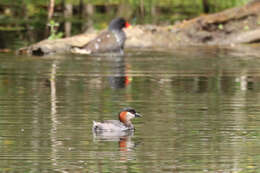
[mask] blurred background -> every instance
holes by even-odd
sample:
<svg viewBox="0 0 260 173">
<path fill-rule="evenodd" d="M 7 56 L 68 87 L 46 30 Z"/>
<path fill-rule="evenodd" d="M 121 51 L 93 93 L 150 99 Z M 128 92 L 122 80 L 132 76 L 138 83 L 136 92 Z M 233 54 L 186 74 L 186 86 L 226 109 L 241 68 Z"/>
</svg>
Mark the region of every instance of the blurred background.
<svg viewBox="0 0 260 173">
<path fill-rule="evenodd" d="M 50 36 L 50 26 L 54 26 L 59 38 L 73 35 L 84 32 L 92 31 L 96 29 L 100 30 L 106 28 L 110 20 L 116 16 L 122 16 L 129 20 L 133 24 L 150 24 L 169 25 L 204 14 L 217 12 L 229 8 L 242 5 L 250 1 L 248 0 L 179 0 L 95 0 L 39 0 L 35 1 L 31 0 L 0 0 L 0 49 L 16 49 L 41 40 Z"/>
<path fill-rule="evenodd" d="M 190 46 L 164 50 L 146 49 L 126 50 L 125 55 L 116 57 L 74 55 L 70 54 L 50 54 L 44 57 L 39 57 L 0 52 L 0 172 L 47 173 L 51 172 L 74 173 L 86 172 L 153 173 L 191 172 L 206 173 L 260 173 L 260 67 L 260 53 L 244 45 L 240 45 L 234 50 L 228 47 L 208 46 Z M 6 49 L 13 50 L 44 39 L 53 39 L 67 37 L 82 33 L 87 33 L 106 28 L 110 20 L 116 16 L 123 16 L 132 24 L 155 24 L 172 26 L 177 23 L 198 16 L 216 12 L 248 3 L 249 0 L 90 0 L 0 0 L 0 51 Z M 131 106 L 143 115 L 143 118 L 134 120 L 135 133 L 115 138 L 100 138 L 92 133 L 92 120 L 101 121 L 116 118 L 120 109 Z M 243 30 L 252 29 L 245 23 Z M 223 25 L 217 25 L 220 30 Z"/>
</svg>

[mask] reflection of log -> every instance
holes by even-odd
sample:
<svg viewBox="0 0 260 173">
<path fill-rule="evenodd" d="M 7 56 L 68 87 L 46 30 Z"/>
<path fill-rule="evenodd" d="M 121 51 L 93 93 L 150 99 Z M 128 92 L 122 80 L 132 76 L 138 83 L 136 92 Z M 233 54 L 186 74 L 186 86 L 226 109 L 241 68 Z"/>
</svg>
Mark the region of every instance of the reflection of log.
<svg viewBox="0 0 260 173">
<path fill-rule="evenodd" d="M 126 48 L 141 47 L 153 47 L 174 48 L 178 46 L 195 45 L 202 45 L 206 44 L 215 45 L 229 45 L 245 43 L 255 43 L 260 41 L 260 0 L 255 0 L 244 6 L 229 9 L 219 13 L 201 16 L 188 21 L 182 22 L 173 26 L 155 26 L 151 25 L 145 26 L 136 26 L 131 29 L 127 29 L 126 32 L 128 38 L 126 42 Z M 36 55 L 43 55 L 53 53 L 66 53 L 70 52 L 70 46 L 80 46 L 86 43 L 91 39 L 95 37 L 96 33 L 91 34 L 84 34 L 68 38 L 55 40 L 45 40 L 28 47 L 20 49 L 18 53 L 23 53 L 23 52 Z"/>
</svg>

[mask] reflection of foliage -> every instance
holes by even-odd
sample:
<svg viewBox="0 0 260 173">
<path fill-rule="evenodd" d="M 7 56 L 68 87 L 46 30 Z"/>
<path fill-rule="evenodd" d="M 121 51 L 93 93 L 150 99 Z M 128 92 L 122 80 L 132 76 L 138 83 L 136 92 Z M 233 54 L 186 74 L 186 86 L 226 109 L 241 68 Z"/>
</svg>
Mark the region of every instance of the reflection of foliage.
<svg viewBox="0 0 260 173">
<path fill-rule="evenodd" d="M 50 36 L 47 38 L 51 40 L 55 39 L 62 38 L 63 34 L 62 32 L 57 32 L 57 28 L 59 27 L 59 23 L 58 23 L 53 20 L 51 20 L 48 25 L 50 28 Z"/>
</svg>

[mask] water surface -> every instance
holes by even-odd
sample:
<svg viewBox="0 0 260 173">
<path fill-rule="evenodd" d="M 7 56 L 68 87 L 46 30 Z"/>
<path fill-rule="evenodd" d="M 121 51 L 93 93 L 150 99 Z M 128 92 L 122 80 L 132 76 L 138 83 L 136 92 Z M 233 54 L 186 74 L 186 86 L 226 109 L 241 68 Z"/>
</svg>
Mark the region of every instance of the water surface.
<svg viewBox="0 0 260 173">
<path fill-rule="evenodd" d="M 148 172 L 259 172 L 260 154 L 260 120 L 260 67 L 260 57 L 236 56 L 229 52 L 216 49 L 197 48 L 171 51 L 141 51 L 129 50 L 124 57 L 92 57 L 69 55 L 52 56 L 44 58 L 0 54 L 0 163 L 0 172 Z M 144 116 L 134 121 L 136 131 L 132 134 L 128 134 L 117 137 L 106 137 L 92 135 L 92 120 L 100 121 L 110 119 L 116 119 L 120 108 L 132 106 Z"/>
</svg>

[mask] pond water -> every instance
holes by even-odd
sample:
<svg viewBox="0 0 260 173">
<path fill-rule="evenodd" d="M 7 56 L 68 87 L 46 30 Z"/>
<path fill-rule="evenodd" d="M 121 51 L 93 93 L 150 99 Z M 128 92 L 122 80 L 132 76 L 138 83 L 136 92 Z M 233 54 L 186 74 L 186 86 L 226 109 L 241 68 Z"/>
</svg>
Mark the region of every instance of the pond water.
<svg viewBox="0 0 260 173">
<path fill-rule="evenodd" d="M 45 58 L 20 56 L 0 53 L 0 172 L 125 172 L 129 173 L 152 172 L 260 172 L 260 64 L 260 57 L 237 56 L 225 50 L 196 48 L 171 51 L 141 51 L 129 50 L 124 57 L 92 57 L 69 55 L 50 56 Z M 117 119 L 118 112 L 124 107 L 134 107 L 144 117 L 133 120 L 136 130 L 133 134 L 123 136 L 109 137 L 94 136 L 91 129 L 93 120 L 100 121 L 110 119 Z"/>
</svg>

